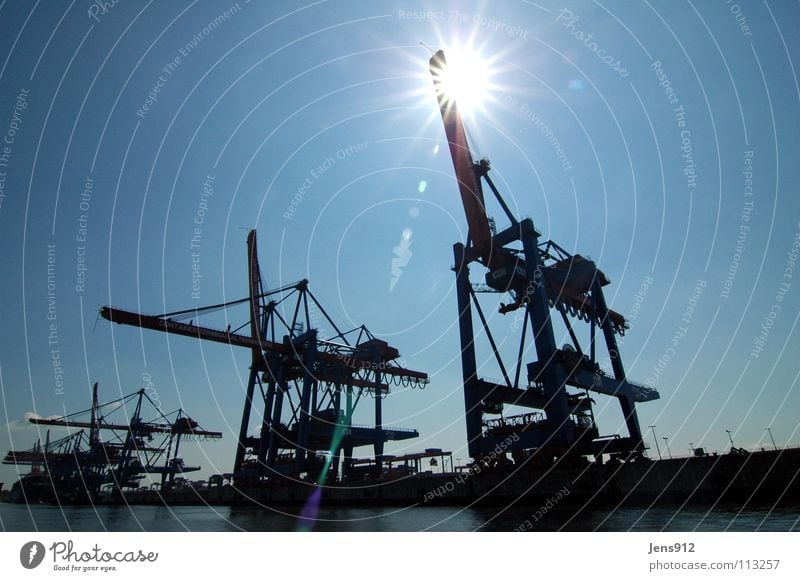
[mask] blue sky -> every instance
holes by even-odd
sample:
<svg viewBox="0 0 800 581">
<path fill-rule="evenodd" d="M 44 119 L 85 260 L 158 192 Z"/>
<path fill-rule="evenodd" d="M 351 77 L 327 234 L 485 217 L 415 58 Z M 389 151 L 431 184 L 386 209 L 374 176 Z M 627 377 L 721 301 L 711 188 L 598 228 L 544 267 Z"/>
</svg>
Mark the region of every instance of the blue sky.
<svg viewBox="0 0 800 581">
<path fill-rule="evenodd" d="M 642 426 L 654 425 L 674 453 L 687 453 L 689 443 L 724 452 L 729 428 L 738 447 L 768 446 L 767 425 L 779 444 L 798 444 L 800 271 L 795 263 L 800 231 L 797 129 L 800 107 L 796 2 L 712 2 L 315 2 L 122 2 L 102 10 L 90 2 L 4 2 L 0 8 L 0 173 L 0 235 L 3 251 L 0 375 L 3 400 L 0 449 L 28 449 L 38 434 L 22 420 L 29 411 L 45 416 L 86 408 L 92 382 L 99 382 L 103 401 L 143 388 L 148 377 L 165 410 L 183 407 L 205 427 L 225 432 L 222 442 L 184 448 L 188 463 L 204 465 L 203 475 L 231 470 L 248 363 L 247 351 L 98 322 L 97 311 L 105 303 L 154 314 L 245 297 L 246 230 L 257 227 L 262 271 L 270 288 L 304 278 L 342 327 L 364 324 L 399 348 L 408 366 L 431 373 L 428 389 L 396 391 L 387 402 L 386 421 L 419 430 L 421 437 L 392 449 L 410 451 L 439 446 L 466 458 L 451 244 L 465 238 L 466 226 L 427 69 L 428 46 L 451 53 L 470 45 L 492 65 L 490 99 L 467 117 L 474 154 L 491 158 L 495 180 L 512 208 L 565 248 L 594 258 L 613 283 L 606 291 L 610 306 L 632 318 L 622 351 L 629 377 L 656 385 L 663 399 L 638 407 Z M 597 398 L 601 433 L 622 430 L 616 406 Z M 392 258 L 405 233 L 411 255 L 393 284 Z M 512 319 L 492 312 L 491 326 L 512 344 Z M 11 486 L 13 469 L 1 467 L 0 480 Z M 63 377 L 54 375 L 54 347 Z M 500 375 L 486 364 L 483 375 Z"/>
</svg>

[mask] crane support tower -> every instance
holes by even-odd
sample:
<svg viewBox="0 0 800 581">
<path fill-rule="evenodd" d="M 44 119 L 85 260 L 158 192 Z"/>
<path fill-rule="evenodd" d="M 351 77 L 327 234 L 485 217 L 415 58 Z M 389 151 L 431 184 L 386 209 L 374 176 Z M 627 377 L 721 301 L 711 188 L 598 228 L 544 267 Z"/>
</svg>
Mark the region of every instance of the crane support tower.
<svg viewBox="0 0 800 581">
<path fill-rule="evenodd" d="M 275 289 L 266 289 L 259 267 L 255 229 L 247 237 L 249 297 L 224 303 L 154 316 L 104 306 L 99 314 L 109 321 L 246 348 L 251 351 L 250 367 L 233 467 L 233 478 L 239 486 L 277 477 L 308 478 L 325 473 L 325 478 L 333 481 L 380 474 L 391 464 L 384 452 L 384 443 L 419 437 L 417 430 L 384 426 L 383 403 L 392 385 L 423 387 L 428 383 L 428 374 L 402 367 L 398 362 L 400 355 L 397 349 L 372 335 L 364 325 L 342 332 L 312 292 L 306 279 Z M 248 312 L 241 325 L 222 330 L 199 324 L 201 319 L 212 312 L 246 305 Z M 359 402 L 370 398 L 374 400 L 372 425 L 354 425 L 353 418 Z M 375 457 L 366 465 L 354 463 L 353 449 L 372 445 Z"/>
<path fill-rule="evenodd" d="M 571 254 L 551 240 L 542 240 L 531 219 L 517 220 L 490 177 L 490 165 L 487 159 L 474 162 L 456 97 L 446 91 L 447 62 L 441 49 L 428 62 L 468 225 L 467 243 L 455 243 L 454 251 L 468 452 L 473 459 L 482 460 L 500 448 L 510 452 L 516 462 L 535 455 L 549 460 L 569 455 L 593 455 L 600 462 L 606 453 L 625 460 L 638 457 L 644 449 L 635 403 L 659 399 L 656 390 L 627 380 L 616 338 L 629 327 L 623 316 L 608 308 L 602 288 L 610 282 L 592 261 L 578 254 Z M 504 362 L 477 293 L 510 293 L 514 300 L 509 304 L 500 303 L 499 313 L 521 312 L 521 331 L 516 359 Z M 618 398 L 628 433 L 627 437 L 598 435 L 588 391 Z M 473 313 L 477 316 L 504 379 L 492 380 L 479 376 Z M 485 182 L 511 225 L 498 233 L 487 212 L 482 185 Z M 557 348 L 552 318 L 553 311 L 561 317 L 573 344 Z M 597 363 L 596 348 L 598 329 L 602 334 L 614 376 L 607 374 Z M 589 353 L 582 349 L 572 323 L 575 319 L 589 324 Z M 525 365 L 526 378 L 521 378 L 529 326 L 537 359 Z M 484 284 L 472 284 L 469 274 L 473 262 L 486 270 Z M 506 404 L 540 411 L 505 417 L 501 414 Z M 571 394 L 567 385 L 582 390 Z"/>
</svg>

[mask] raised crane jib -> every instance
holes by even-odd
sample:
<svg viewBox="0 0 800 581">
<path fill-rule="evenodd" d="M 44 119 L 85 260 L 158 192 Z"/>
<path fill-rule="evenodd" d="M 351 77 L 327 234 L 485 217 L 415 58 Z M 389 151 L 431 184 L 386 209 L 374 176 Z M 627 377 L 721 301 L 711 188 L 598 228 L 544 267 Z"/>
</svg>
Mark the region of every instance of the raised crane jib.
<svg viewBox="0 0 800 581">
<path fill-rule="evenodd" d="M 492 236 L 486 212 L 483 193 L 479 176 L 476 171 L 463 124 L 454 96 L 447 93 L 445 88 L 447 67 L 444 51 L 438 50 L 429 61 L 430 70 L 446 134 L 469 230 L 469 237 L 476 253 L 487 266 L 491 262 L 492 248 Z"/>
</svg>

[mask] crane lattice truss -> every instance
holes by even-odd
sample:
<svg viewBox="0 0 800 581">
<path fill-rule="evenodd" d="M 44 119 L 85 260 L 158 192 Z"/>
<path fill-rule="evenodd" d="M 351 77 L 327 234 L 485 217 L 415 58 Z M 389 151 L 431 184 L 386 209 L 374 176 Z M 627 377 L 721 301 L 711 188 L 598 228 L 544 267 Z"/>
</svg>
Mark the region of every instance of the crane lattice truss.
<svg viewBox="0 0 800 581">
<path fill-rule="evenodd" d="M 172 482 L 176 474 L 197 471 L 200 467 L 187 467 L 178 455 L 182 438 L 191 437 L 207 439 L 221 439 L 222 433 L 204 430 L 181 409 L 164 414 L 143 389 L 105 404 L 98 403 L 98 385 L 94 384 L 91 408 L 61 417 L 31 418 L 30 422 L 37 425 L 76 431 L 62 438 L 50 441 L 50 429 L 44 444 L 39 441 L 32 449 L 24 451 L 10 451 L 3 460 L 3 464 L 31 466 L 31 475 L 40 477 L 42 486 L 51 490 L 48 495 L 62 501 L 91 501 L 107 485 L 116 492 L 124 488 L 136 488 L 147 474 L 161 475 L 161 483 Z M 29 478 L 28 486 L 38 485 Z"/>
<path fill-rule="evenodd" d="M 519 460 L 528 451 L 546 449 L 550 458 L 570 453 L 589 455 L 640 453 L 644 446 L 634 403 L 658 399 L 656 390 L 627 381 L 615 335 L 622 335 L 628 326 L 623 316 L 607 307 L 602 288 L 610 283 L 594 263 L 578 254 L 573 255 L 552 241 L 542 241 L 531 219 L 518 220 L 512 213 L 489 176 L 489 160 L 474 162 L 454 95 L 446 93 L 447 64 L 442 50 L 433 55 L 429 64 L 469 229 L 467 242 L 454 244 L 456 287 L 458 303 L 462 366 L 469 454 L 477 460 L 501 448 Z M 509 304 L 500 303 L 499 313 L 523 311 L 517 358 L 504 362 L 477 294 L 486 292 L 510 293 L 514 300 Z M 618 398 L 629 434 L 625 437 L 601 437 L 595 424 L 589 391 Z M 478 376 L 473 319 L 475 312 L 503 377 L 502 383 Z M 486 211 L 482 183 L 486 183 L 511 225 L 498 233 Z M 554 310 L 563 321 L 573 345 L 557 349 L 551 316 Z M 602 370 L 596 360 L 597 331 L 601 331 L 613 371 L 613 378 Z M 572 323 L 575 319 L 590 325 L 589 354 L 582 349 Z M 502 408 L 507 404 L 544 411 L 503 419 Z M 474 262 L 486 269 L 485 284 L 472 285 L 468 269 Z M 523 360 L 529 326 L 538 360 L 523 365 Z M 567 386 L 579 388 L 584 392 L 569 393 Z"/>
<path fill-rule="evenodd" d="M 337 326 L 311 291 L 307 279 L 272 290 L 265 289 L 258 264 L 255 229 L 248 234 L 249 297 L 207 307 L 152 316 L 106 307 L 101 310 L 101 315 L 110 321 L 248 348 L 252 357 L 233 470 L 234 478 L 240 483 L 283 475 L 317 475 L 326 470 L 326 478 L 349 478 L 367 470 L 353 464 L 353 448 L 372 445 L 376 460 L 368 469 L 379 474 L 383 467 L 384 443 L 418 437 L 417 430 L 383 427 L 383 402 L 392 384 L 415 387 L 428 384 L 427 374 L 401 367 L 397 349 L 376 338 L 363 326 L 344 332 Z M 242 304 L 249 304 L 248 318 L 238 327 L 221 330 L 199 325 L 199 319 L 206 312 L 233 307 Z M 374 426 L 353 425 L 353 415 L 360 401 L 370 398 L 374 401 Z M 260 417 L 252 418 L 254 403 L 261 408 Z M 321 325 L 330 330 L 330 336 L 322 336 L 318 329 Z"/>
</svg>

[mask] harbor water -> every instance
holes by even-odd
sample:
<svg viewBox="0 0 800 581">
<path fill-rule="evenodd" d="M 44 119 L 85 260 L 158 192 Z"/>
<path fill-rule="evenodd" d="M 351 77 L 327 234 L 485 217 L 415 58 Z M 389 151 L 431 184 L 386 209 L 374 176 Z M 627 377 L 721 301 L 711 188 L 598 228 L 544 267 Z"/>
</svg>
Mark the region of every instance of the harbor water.
<svg viewBox="0 0 800 581">
<path fill-rule="evenodd" d="M 379 532 L 456 531 L 648 531 L 800 531 L 800 506 L 756 507 L 684 505 L 647 507 L 613 507 L 580 511 L 554 508 L 543 513 L 529 507 L 491 508 L 457 507 L 410 507 L 322 508 L 313 520 L 300 520 L 300 508 L 235 507 L 221 506 L 69 506 L 65 507 L 0 503 L 0 530 L 7 532 L 73 532 L 96 531 L 104 532 L 235 531 L 273 532 L 302 530 Z"/>
</svg>

